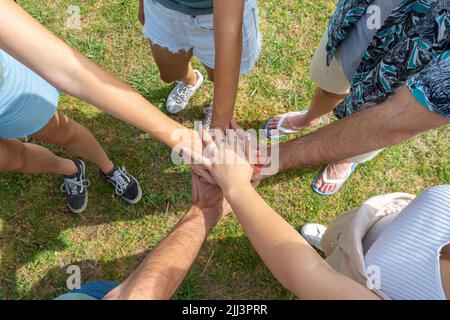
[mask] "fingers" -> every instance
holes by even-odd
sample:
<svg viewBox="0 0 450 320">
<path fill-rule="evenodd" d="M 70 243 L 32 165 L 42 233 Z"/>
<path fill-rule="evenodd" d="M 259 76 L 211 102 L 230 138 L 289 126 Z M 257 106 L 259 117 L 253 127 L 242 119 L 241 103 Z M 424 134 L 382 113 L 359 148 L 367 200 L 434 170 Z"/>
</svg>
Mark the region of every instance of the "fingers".
<svg viewBox="0 0 450 320">
<path fill-rule="evenodd" d="M 207 130 L 203 130 L 202 133 L 202 139 L 205 144 L 209 154 L 211 157 L 215 157 L 217 154 L 218 149 L 217 145 Z"/>
<path fill-rule="evenodd" d="M 263 179 L 262 175 L 260 174 L 262 173 L 254 173 L 251 180 L 253 182 L 258 182 L 258 183 L 262 181 Z"/>
<path fill-rule="evenodd" d="M 213 185 L 217 185 L 217 183 L 215 179 L 213 177 L 209 172 L 210 171 L 204 170 L 203 172 L 203 169 L 200 178 L 201 182 L 206 183 Z"/>
<path fill-rule="evenodd" d="M 255 153 L 256 159 L 256 165 L 260 166 L 264 166 L 270 164 L 270 160 L 266 157 L 262 156 L 262 153 L 260 151 L 256 151 Z"/>
<path fill-rule="evenodd" d="M 208 170 L 200 166 L 192 166 L 192 169 L 195 174 L 198 175 L 201 182 L 206 183 L 213 185 L 217 185 L 216 181 L 215 180 Z"/>
<path fill-rule="evenodd" d="M 248 161 L 252 161 L 251 160 L 253 156 L 251 148 L 252 146 L 252 135 L 248 133 L 246 133 L 242 127 L 241 128 L 233 118 L 231 121 L 230 119 L 230 128 L 233 129 L 238 138 L 238 143 L 244 152 L 245 156 Z"/>
<path fill-rule="evenodd" d="M 261 182 L 261 180 L 252 180 L 251 183 L 252 186 L 256 189 Z"/>
<path fill-rule="evenodd" d="M 208 158 L 198 154 L 194 152 L 190 149 L 186 147 L 185 146 L 182 150 L 183 154 L 182 156 L 185 163 L 190 164 L 191 164 L 192 160 L 194 161 L 193 163 L 196 164 L 200 164 L 204 166 L 209 169 L 211 168 L 212 164 L 211 160 Z"/>
<path fill-rule="evenodd" d="M 251 163 L 255 165 L 260 166 L 269 165 L 270 161 L 267 157 L 263 157 L 261 152 L 257 149 L 259 149 L 256 143 L 257 138 L 250 133 L 245 132 L 238 124 L 233 118 L 230 122 L 230 128 L 234 130 L 238 136 L 240 140 L 244 142 L 244 149 L 247 160 Z"/>
<path fill-rule="evenodd" d="M 233 119 L 231 120 L 230 121 L 230 128 L 234 130 L 238 137 L 241 141 L 245 141 L 246 144 L 250 142 L 252 137 L 250 134 L 246 134 L 245 130 L 237 124 L 237 122 Z"/>
<path fill-rule="evenodd" d="M 230 129 L 234 129 L 232 130 L 237 131 L 245 132 L 245 130 L 238 124 L 234 118 L 230 120 Z"/>
</svg>

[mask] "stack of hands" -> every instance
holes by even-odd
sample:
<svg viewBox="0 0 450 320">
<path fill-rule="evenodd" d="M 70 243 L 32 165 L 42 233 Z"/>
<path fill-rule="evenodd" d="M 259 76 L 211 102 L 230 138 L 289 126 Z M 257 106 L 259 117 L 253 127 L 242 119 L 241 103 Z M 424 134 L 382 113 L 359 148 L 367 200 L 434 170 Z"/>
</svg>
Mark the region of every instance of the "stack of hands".
<svg viewBox="0 0 450 320">
<path fill-rule="evenodd" d="M 193 204 L 204 210 L 216 213 L 219 218 L 231 212 L 231 208 L 227 200 L 235 194 L 243 191 L 249 188 L 254 188 L 260 183 L 259 174 L 262 167 L 268 162 L 250 142 L 250 136 L 246 134 L 242 128 L 237 124 L 235 120 L 231 120 L 230 125 L 230 130 L 226 133 L 218 129 L 209 131 L 203 130 L 198 134 L 202 142 L 202 149 L 193 151 L 189 148 L 183 148 L 183 158 L 186 163 L 192 164 L 192 182 Z"/>
</svg>

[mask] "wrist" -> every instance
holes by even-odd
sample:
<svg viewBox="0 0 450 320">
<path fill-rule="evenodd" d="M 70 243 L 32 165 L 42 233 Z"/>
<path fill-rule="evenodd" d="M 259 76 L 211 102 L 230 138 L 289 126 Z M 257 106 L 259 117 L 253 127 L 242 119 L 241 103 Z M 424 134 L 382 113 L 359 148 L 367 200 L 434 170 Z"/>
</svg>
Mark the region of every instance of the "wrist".
<svg viewBox="0 0 450 320">
<path fill-rule="evenodd" d="M 214 227 L 219 221 L 221 217 L 221 212 L 222 208 L 217 207 L 202 207 L 195 203 L 191 206 L 191 207 L 188 213 L 187 217 L 193 217 L 191 218 L 202 220 L 202 221 L 208 230 L 208 231 Z"/>
<path fill-rule="evenodd" d="M 211 129 L 219 128 L 225 131 L 230 128 L 229 127 L 229 123 L 232 117 L 232 113 L 230 116 L 230 112 L 221 112 L 226 109 L 220 106 L 219 104 L 215 103 L 214 106 L 212 118 L 211 123 Z"/>
<path fill-rule="evenodd" d="M 254 190 L 250 182 L 238 185 L 228 186 L 222 187 L 223 192 L 226 199 L 231 202 L 232 201 L 237 198 L 244 196 L 249 192 L 253 192 Z"/>
<path fill-rule="evenodd" d="M 201 150 L 202 144 L 201 138 L 196 131 L 187 128 L 181 125 L 171 128 L 172 134 L 167 145 L 174 150 L 179 153 L 185 148 L 192 151 Z M 172 133 L 177 132 L 174 134 Z"/>
<path fill-rule="evenodd" d="M 229 123 L 226 121 L 214 120 L 214 117 L 213 120 L 211 122 L 210 129 L 221 129 L 224 133 L 229 127 Z"/>
</svg>

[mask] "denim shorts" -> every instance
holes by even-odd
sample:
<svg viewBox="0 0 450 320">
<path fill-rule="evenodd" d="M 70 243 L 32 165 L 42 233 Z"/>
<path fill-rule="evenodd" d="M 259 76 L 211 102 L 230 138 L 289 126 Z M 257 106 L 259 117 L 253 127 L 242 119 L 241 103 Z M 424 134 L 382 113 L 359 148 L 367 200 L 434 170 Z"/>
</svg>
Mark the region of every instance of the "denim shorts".
<svg viewBox="0 0 450 320">
<path fill-rule="evenodd" d="M 75 289 L 68 293 L 58 297 L 54 300 L 102 300 L 105 296 L 119 285 L 119 282 L 109 281 L 98 281 L 87 284 L 83 286 L 79 289 Z"/>
<path fill-rule="evenodd" d="M 36 133 L 47 125 L 56 112 L 60 94 L 58 90 L 51 85 L 30 69 L 0 49 L 0 60 L 2 76 L 3 81 L 0 84 L 0 138 L 21 138 Z"/>
<path fill-rule="evenodd" d="M 215 48 L 213 22 L 214 17 L 213 14 L 193 16 L 189 15 L 166 8 L 161 4 L 154 0 L 144 0 L 145 24 L 142 29 L 144 36 L 154 44 L 167 49 L 173 53 L 177 53 L 181 51 L 193 51 L 193 55 L 199 59 L 204 65 L 212 69 L 215 67 Z M 251 72 L 259 58 L 262 46 L 262 41 L 259 26 L 258 8 L 256 0 L 245 0 L 243 31 L 243 49 L 241 65 L 241 73 Z"/>
</svg>

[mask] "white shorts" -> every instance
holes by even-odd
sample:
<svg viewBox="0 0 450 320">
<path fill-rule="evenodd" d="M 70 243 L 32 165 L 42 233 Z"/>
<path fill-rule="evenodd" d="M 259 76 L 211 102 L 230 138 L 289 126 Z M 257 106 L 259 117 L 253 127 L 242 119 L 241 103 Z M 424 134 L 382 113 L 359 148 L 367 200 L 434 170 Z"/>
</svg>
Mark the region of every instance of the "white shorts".
<svg viewBox="0 0 450 320">
<path fill-rule="evenodd" d="M 194 55 L 205 65 L 213 70 L 215 66 L 215 48 L 213 24 L 213 14 L 193 16 L 172 10 L 165 7 L 155 0 L 144 0 L 145 24 L 142 29 L 144 36 L 154 44 L 167 49 L 171 52 L 177 53 L 183 50 L 187 52 L 192 50 Z M 262 46 L 262 41 L 259 26 L 258 9 L 256 0 L 246 0 L 245 4 L 243 30 L 243 48 L 241 66 L 241 73 L 247 73 L 253 69 L 259 57 Z"/>
</svg>

